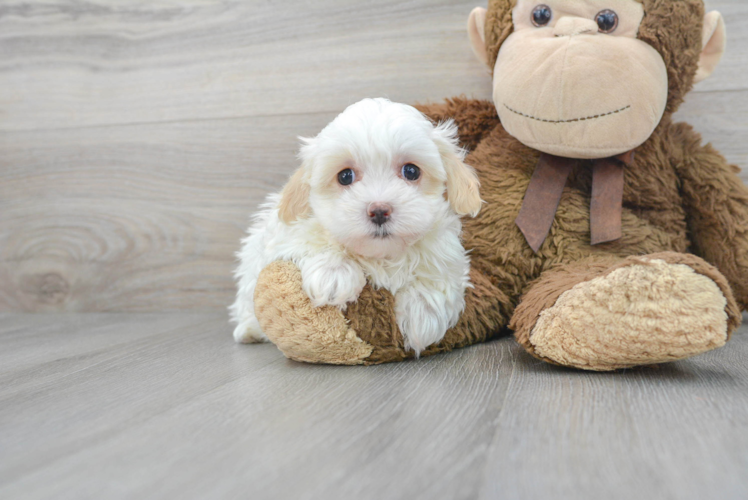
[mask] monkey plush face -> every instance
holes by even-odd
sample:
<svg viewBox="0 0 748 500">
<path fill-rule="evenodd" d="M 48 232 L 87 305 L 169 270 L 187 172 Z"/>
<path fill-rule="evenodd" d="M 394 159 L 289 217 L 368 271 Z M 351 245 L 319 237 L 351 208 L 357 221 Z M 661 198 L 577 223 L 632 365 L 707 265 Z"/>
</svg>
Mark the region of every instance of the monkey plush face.
<svg viewBox="0 0 748 500">
<path fill-rule="evenodd" d="M 703 3 L 690 0 L 670 0 L 664 3 L 659 0 L 491 0 L 493 10 L 477 9 L 472 12 L 468 27 L 475 54 L 493 69 L 494 81 L 493 99 L 504 128 L 524 144 L 546 153 L 573 158 L 604 158 L 632 150 L 646 141 L 660 122 L 671 101 L 674 87 L 681 88 L 671 78 L 682 79 L 680 72 L 693 70 L 687 88 L 693 83 L 698 62 L 700 74 L 711 72 L 724 49 L 724 25 L 718 13 L 711 13 L 703 23 L 704 37 L 700 37 L 703 12 Z M 682 37 L 697 47 L 687 47 L 694 55 L 693 67 L 675 68 L 667 51 L 659 51 L 641 34 L 648 7 L 658 3 L 694 7 L 687 11 L 695 16 L 688 28 L 699 37 Z M 661 12 L 657 23 L 684 22 L 678 16 L 680 10 L 674 13 L 675 21 L 669 20 L 668 12 Z M 492 47 L 487 45 L 485 33 L 489 28 L 498 39 Z M 696 60 L 702 48 L 702 63 Z"/>
<path fill-rule="evenodd" d="M 577 158 L 597 158 L 611 156 L 631 150 L 646 141 L 660 121 L 665 110 L 668 92 L 668 78 L 664 61 L 656 50 L 636 37 L 644 14 L 642 4 L 631 0 L 608 0 L 604 2 L 592 0 L 519 0 L 513 12 L 514 32 L 506 39 L 499 52 L 494 71 L 494 100 L 503 125 L 507 131 L 528 146 L 554 155 Z"/>
</svg>

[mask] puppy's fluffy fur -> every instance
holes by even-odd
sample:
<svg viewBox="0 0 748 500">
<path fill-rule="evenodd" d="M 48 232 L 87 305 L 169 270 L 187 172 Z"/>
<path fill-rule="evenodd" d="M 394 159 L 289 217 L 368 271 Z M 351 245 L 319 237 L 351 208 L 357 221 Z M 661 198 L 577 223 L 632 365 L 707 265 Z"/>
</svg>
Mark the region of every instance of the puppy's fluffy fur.
<svg viewBox="0 0 748 500">
<path fill-rule="evenodd" d="M 253 296 L 258 275 L 267 264 L 280 259 L 293 261 L 301 271 L 303 287 L 315 306 L 332 305 L 344 309 L 348 303 L 356 301 L 368 278 L 374 286 L 387 288 L 395 296 L 397 321 L 408 347 L 417 353 L 442 339 L 447 329 L 455 325 L 464 306 L 464 291 L 469 285 L 469 258 L 460 241 L 460 215 L 477 215 L 481 205 L 478 179 L 473 169 L 463 163 L 464 153 L 458 146 L 457 127 L 450 121 L 435 126 L 415 108 L 383 99 L 366 99 L 350 106 L 313 139 L 304 139 L 300 154 L 302 165 L 279 194 L 270 195 L 257 215 L 239 254 L 240 264 L 235 274 L 238 281 L 237 299 L 230 309 L 233 321 L 238 323 L 233 335 L 237 342 L 249 343 L 267 340 L 255 318 Z M 408 180 L 403 165 L 415 165 L 421 170 L 418 180 Z M 355 180 L 350 185 L 341 185 L 338 174 L 347 169 L 352 171 Z M 387 207 L 387 222 L 376 221 L 371 207 Z"/>
</svg>

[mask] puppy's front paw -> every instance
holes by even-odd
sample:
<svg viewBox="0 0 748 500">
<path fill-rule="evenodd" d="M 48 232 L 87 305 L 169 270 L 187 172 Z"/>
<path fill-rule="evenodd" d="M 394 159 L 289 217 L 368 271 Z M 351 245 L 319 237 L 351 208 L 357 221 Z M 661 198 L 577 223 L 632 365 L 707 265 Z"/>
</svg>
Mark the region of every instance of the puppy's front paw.
<svg viewBox="0 0 748 500">
<path fill-rule="evenodd" d="M 233 333 L 234 338 L 236 342 L 245 344 L 265 342 L 269 341 L 262 331 L 256 317 L 251 317 L 239 322 Z"/>
<path fill-rule="evenodd" d="M 404 337 L 406 350 L 411 348 L 417 356 L 429 346 L 438 342 L 443 338 L 450 325 L 450 315 L 445 306 L 443 297 L 436 293 L 425 293 L 414 288 L 410 288 L 402 291 L 396 295 L 396 316 L 399 328 Z"/>
<path fill-rule="evenodd" d="M 366 279 L 362 270 L 357 263 L 335 256 L 327 256 L 323 254 L 307 261 L 301 267 L 303 289 L 310 299 L 315 307 L 320 307 L 326 305 L 332 305 L 345 309 L 347 303 L 356 301 L 366 283 Z"/>
</svg>

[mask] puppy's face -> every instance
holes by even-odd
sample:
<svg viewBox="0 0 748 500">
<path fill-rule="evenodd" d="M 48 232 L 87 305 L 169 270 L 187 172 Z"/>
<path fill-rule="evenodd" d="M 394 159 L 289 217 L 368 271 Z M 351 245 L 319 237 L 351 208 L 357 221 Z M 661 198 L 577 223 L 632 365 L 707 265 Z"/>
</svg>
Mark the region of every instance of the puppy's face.
<svg viewBox="0 0 748 500">
<path fill-rule="evenodd" d="M 306 140 L 301 152 L 303 167 L 297 174 L 301 189 L 293 187 L 293 179 L 284 191 L 281 203 L 281 216 L 284 220 L 284 198 L 288 195 L 296 198 L 287 201 L 296 205 L 305 196 L 304 185 L 308 186 L 306 206 L 296 206 L 296 214 L 311 211 L 333 238 L 355 253 L 368 258 L 395 258 L 434 227 L 437 220 L 453 210 L 461 214 L 476 214 L 480 207 L 477 178 L 473 170 L 462 162 L 463 154 L 457 146 L 456 128 L 451 122 L 435 127 L 419 112 L 412 107 L 380 99 L 367 99 L 349 107 L 330 124 L 314 139 Z"/>
</svg>

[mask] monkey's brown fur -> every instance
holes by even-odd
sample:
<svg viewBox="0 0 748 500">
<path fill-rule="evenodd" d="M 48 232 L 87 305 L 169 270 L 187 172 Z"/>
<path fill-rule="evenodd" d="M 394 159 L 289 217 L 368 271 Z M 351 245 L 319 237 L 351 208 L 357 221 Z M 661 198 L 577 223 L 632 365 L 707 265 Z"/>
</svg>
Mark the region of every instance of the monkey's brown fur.
<svg viewBox="0 0 748 500">
<path fill-rule="evenodd" d="M 687 124 L 673 124 L 671 117 L 693 84 L 702 42 L 703 3 L 699 0 L 644 0 L 645 17 L 638 36 L 659 51 L 668 67 L 669 95 L 666 113 L 650 139 L 636 150 L 635 166 L 626 170 L 622 240 L 594 247 L 590 246 L 589 217 L 591 170 L 589 162 L 579 161 L 568 181 L 551 232 L 537 255 L 531 250 L 514 222 L 540 153 L 525 146 L 504 131 L 492 102 L 455 98 L 443 104 L 420 106 L 421 110 L 436 121 L 453 118 L 459 126 L 462 144 L 471 152 L 465 161 L 476 168 L 480 178 L 482 198 L 487 202 L 476 219 L 463 219 L 465 248 L 471 249 L 471 278 L 475 288 L 468 290 L 465 310 L 458 325 L 449 331 L 442 342 L 421 354 L 428 355 L 479 342 L 501 334 L 508 327 L 514 330 L 517 339 L 531 354 L 551 362 L 559 362 L 539 356 L 529 338 L 542 312 L 555 304 L 558 298 L 576 285 L 609 275 L 624 266 L 645 265 L 652 259 L 685 266 L 713 281 L 725 297 L 728 334 L 741 323 L 740 310 L 748 308 L 748 191 L 737 176 L 738 168 L 730 165 Z M 394 318 L 392 296 L 387 292 L 366 287 L 357 303 L 350 306 L 345 315 L 352 333 L 367 346 L 367 353 L 332 362 L 369 364 L 401 360 L 412 356 L 405 348 Z M 258 319 L 271 340 L 295 322 L 305 322 L 304 313 L 293 319 L 294 311 L 278 313 L 277 304 L 287 299 L 276 284 L 288 279 L 287 264 L 277 264 L 264 270 L 257 287 Z M 501 43 L 511 33 L 513 0 L 490 0 L 486 24 L 486 42 L 491 62 L 495 61 Z M 606 355 L 597 352 L 588 363 L 563 363 L 582 368 L 602 370 L 626 365 L 595 358 Z M 278 345 L 288 356 L 307 361 L 331 362 L 310 356 L 296 354 Z M 300 348 L 314 351 L 315 334 L 293 342 L 310 345 Z"/>
</svg>

